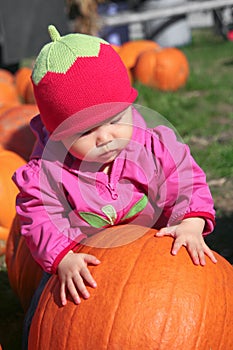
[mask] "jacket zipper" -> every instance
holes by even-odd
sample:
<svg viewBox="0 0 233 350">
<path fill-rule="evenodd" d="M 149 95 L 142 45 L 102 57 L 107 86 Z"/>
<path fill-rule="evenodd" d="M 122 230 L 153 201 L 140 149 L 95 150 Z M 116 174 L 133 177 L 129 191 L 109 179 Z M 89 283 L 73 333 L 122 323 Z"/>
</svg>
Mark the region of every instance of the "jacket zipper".
<svg viewBox="0 0 233 350">
<path fill-rule="evenodd" d="M 118 195 L 113 185 L 114 184 L 108 183 L 106 186 L 108 189 L 110 193 L 113 200 L 116 200 L 118 197 Z"/>
</svg>

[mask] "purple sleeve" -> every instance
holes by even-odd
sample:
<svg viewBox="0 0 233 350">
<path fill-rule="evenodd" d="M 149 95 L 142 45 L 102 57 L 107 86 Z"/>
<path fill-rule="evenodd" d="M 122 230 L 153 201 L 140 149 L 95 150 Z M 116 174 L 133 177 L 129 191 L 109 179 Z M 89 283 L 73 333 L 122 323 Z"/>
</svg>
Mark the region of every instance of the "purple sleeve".
<svg viewBox="0 0 233 350">
<path fill-rule="evenodd" d="M 16 209 L 21 221 L 21 232 L 25 239 L 33 257 L 41 266 L 46 271 L 54 274 L 60 261 L 66 253 L 77 245 L 86 235 L 82 234 L 79 228 L 75 227 L 70 227 L 69 216 L 71 209 L 64 197 L 62 187 L 57 183 L 57 188 L 54 187 L 55 181 L 51 182 L 46 175 L 41 182 L 41 165 L 40 161 L 33 160 L 26 165 L 18 169 L 13 176 L 13 180 L 20 190 L 16 202 Z"/>
<path fill-rule="evenodd" d="M 200 217 L 204 218 L 206 223 L 203 234 L 208 234 L 213 230 L 215 223 L 215 213 L 213 200 L 208 186 L 206 181 L 206 177 L 204 172 L 198 165 L 193 158 L 190 153 L 189 147 L 183 143 L 178 141 L 174 132 L 171 129 L 161 126 L 154 129 L 154 150 L 156 158 L 158 170 L 158 176 L 160 180 L 159 187 L 159 193 L 158 206 L 162 209 L 164 214 L 167 218 L 168 225 L 173 225 L 186 218 L 193 217 Z"/>
</svg>

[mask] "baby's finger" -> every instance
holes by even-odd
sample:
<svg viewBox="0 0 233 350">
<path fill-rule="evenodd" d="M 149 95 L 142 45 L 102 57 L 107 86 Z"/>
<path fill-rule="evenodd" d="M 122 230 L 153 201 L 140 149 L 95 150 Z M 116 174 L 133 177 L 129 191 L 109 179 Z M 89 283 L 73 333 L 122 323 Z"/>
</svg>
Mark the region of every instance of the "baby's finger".
<svg viewBox="0 0 233 350">
<path fill-rule="evenodd" d="M 205 266 L 206 265 L 206 261 L 204 251 L 202 250 L 200 251 L 198 251 L 199 264 L 202 266 Z"/>
<path fill-rule="evenodd" d="M 67 302 L 66 295 L 65 287 L 65 283 L 61 283 L 60 288 L 60 297 L 62 305 L 65 306 Z"/>
<path fill-rule="evenodd" d="M 80 304 L 81 301 L 79 295 L 77 291 L 77 289 L 72 279 L 70 280 L 69 280 L 67 284 L 67 288 L 72 298 L 75 303 L 76 304 Z"/>
<path fill-rule="evenodd" d="M 97 284 L 90 272 L 88 268 L 83 268 L 80 273 L 81 273 L 81 275 L 86 282 L 93 288 L 96 288 L 97 286 Z"/>
<path fill-rule="evenodd" d="M 165 227 L 159 230 L 155 235 L 157 237 L 167 236 L 171 236 L 174 237 L 176 231 L 177 225 L 173 226 L 167 227 Z"/>
<path fill-rule="evenodd" d="M 100 264 L 100 261 L 94 256 L 89 254 L 85 254 L 84 259 L 85 263 L 87 264 L 91 264 L 96 265 Z"/>
<path fill-rule="evenodd" d="M 205 246 L 205 250 L 204 250 L 206 255 L 208 256 L 213 263 L 217 263 L 217 260 L 214 254 L 210 248 L 206 245 Z"/>
<path fill-rule="evenodd" d="M 200 260 L 198 252 L 195 250 L 191 250 L 191 252 L 188 248 L 187 250 L 188 252 L 194 265 L 200 265 Z"/>
<path fill-rule="evenodd" d="M 205 265 L 205 257 L 202 249 L 198 248 L 197 248 L 196 244 L 194 244 L 190 243 L 186 245 L 186 248 L 192 260 L 192 261 L 195 265 L 199 265 L 201 264 Z"/>
<path fill-rule="evenodd" d="M 82 276 L 78 274 L 78 275 L 73 278 L 74 284 L 75 282 L 76 289 L 78 289 L 79 293 L 83 294 L 82 295 L 85 299 L 89 298 L 90 295 L 83 280 Z M 81 272 L 80 273 L 81 275 Z"/>
<path fill-rule="evenodd" d="M 187 250 L 192 260 L 195 265 L 199 265 L 203 266 L 206 265 L 206 262 L 204 250 L 202 246 L 203 245 L 196 245 L 188 244 L 187 246 Z"/>
<path fill-rule="evenodd" d="M 177 239 L 174 240 L 171 252 L 173 254 L 171 255 L 176 255 L 182 246 L 185 245 L 185 244 L 186 243 L 181 240 L 177 238 Z"/>
</svg>

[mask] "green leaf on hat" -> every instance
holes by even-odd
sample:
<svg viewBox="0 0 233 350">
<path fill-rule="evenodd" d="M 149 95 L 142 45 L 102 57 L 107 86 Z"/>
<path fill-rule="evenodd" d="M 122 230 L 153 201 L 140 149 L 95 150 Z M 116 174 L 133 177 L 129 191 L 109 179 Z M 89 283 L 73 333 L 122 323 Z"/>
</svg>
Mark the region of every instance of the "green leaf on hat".
<svg viewBox="0 0 233 350">
<path fill-rule="evenodd" d="M 93 36 L 82 34 L 69 34 L 65 36 L 60 36 L 60 35 L 54 26 L 49 26 L 49 31 L 51 38 L 53 41 L 45 45 L 38 56 L 35 65 L 32 76 L 32 78 L 35 84 L 38 84 L 47 72 L 62 73 L 66 73 L 78 57 L 98 57 L 100 49 L 100 43 L 109 45 L 105 40 Z"/>
</svg>

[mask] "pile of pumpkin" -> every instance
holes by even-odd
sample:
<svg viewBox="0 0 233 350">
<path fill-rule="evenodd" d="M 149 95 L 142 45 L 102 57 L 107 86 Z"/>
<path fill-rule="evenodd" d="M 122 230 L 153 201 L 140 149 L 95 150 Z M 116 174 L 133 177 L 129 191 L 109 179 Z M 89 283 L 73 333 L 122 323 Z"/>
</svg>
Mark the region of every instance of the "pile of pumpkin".
<svg viewBox="0 0 233 350">
<path fill-rule="evenodd" d="M 14 74 L 4 69 L 0 69 L 0 145 L 6 149 L 15 152 L 27 160 L 29 156 L 35 139 L 29 127 L 29 122 L 32 117 L 38 113 L 38 109 L 35 101 L 32 84 L 30 78 L 32 69 L 28 67 L 22 67 Z"/>
<path fill-rule="evenodd" d="M 182 87 L 186 84 L 189 74 L 189 63 L 184 53 L 180 49 L 173 47 L 169 47 L 163 48 L 155 42 L 151 40 L 137 40 L 124 43 L 120 46 L 113 45 L 114 49 L 118 52 L 128 71 L 131 82 L 138 81 L 144 85 L 164 91 L 174 91 Z"/>
<path fill-rule="evenodd" d="M 16 169 L 24 164 L 28 160 L 34 144 L 35 138 L 29 127 L 29 123 L 32 117 L 38 114 L 38 108 L 35 102 L 32 85 L 30 78 L 32 69 L 28 67 L 22 67 L 14 74 L 4 69 L 0 69 L 0 205 L 1 209 L 0 218 L 0 255 L 4 254 L 6 242 L 11 224 L 15 214 L 15 198 L 17 193 L 17 189 L 11 179 L 12 175 Z"/>
</svg>

